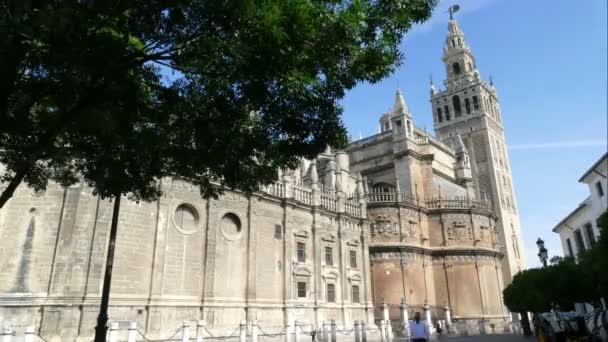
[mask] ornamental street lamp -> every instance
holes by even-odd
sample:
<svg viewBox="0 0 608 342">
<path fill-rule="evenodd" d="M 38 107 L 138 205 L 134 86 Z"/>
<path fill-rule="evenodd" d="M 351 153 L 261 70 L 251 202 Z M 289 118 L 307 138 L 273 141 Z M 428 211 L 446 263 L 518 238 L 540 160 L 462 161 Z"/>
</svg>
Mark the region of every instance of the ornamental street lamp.
<svg viewBox="0 0 608 342">
<path fill-rule="evenodd" d="M 547 267 L 548 251 L 544 246 L 544 241 L 541 239 L 539 237 L 536 243 L 539 249 L 539 253 L 537 254 L 540 260 L 544 267 Z"/>
</svg>

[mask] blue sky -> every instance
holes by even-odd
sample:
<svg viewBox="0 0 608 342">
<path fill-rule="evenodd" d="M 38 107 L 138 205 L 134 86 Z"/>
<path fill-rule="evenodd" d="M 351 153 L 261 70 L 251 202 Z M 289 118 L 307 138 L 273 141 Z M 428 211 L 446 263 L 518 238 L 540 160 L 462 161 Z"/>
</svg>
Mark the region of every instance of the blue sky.
<svg viewBox="0 0 608 342">
<path fill-rule="evenodd" d="M 476 58 L 476 63 L 483 78 L 488 79 L 491 74 L 499 95 L 521 221 L 529 266 L 538 266 L 536 238 L 543 237 L 551 255 L 562 255 L 559 237 L 550 230 L 587 196 L 586 185 L 577 182 L 581 174 L 607 150 L 607 25 L 605 0 L 571 1 L 567 0 L 461 0 L 457 1 L 442 1 L 431 19 L 408 33 L 402 46 L 405 57 L 404 63 L 394 75 L 377 84 L 362 84 L 348 93 L 342 102 L 344 109 L 343 119 L 351 135 L 356 139 L 360 133 L 366 136 L 376 133 L 379 115 L 392 105 L 397 84 L 401 88 L 417 126 L 432 130 L 429 96 L 429 76 L 433 77 L 435 84 L 441 84 L 445 77 L 441 56 L 449 18 L 445 12 L 449 5 L 457 3 L 462 7 L 456 16 L 465 34 L 466 40 Z"/>
</svg>

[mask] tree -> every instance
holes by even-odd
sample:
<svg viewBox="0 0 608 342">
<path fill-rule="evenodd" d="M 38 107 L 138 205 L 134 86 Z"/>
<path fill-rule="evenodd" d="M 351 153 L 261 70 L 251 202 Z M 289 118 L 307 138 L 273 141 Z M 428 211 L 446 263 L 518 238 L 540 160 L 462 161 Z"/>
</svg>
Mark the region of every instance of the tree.
<svg viewBox="0 0 608 342">
<path fill-rule="evenodd" d="M 199 186 L 204 197 L 215 195 L 225 186 L 253 192 L 259 184 L 276 180 L 276 169 L 295 167 L 300 157 L 312 158 L 326 146 L 341 147 L 347 142 L 338 101 L 359 82 L 378 82 L 396 69 L 403 57 L 398 48 L 403 35 L 414 23 L 429 19 L 436 0 L 283 1 L 149 0 L 115 1 L 40 0 L 34 1 L 8 0 L 0 3 L 0 162 L 6 168 L 0 179 L 6 186 L 0 196 L 0 209 L 22 182 L 38 190 L 45 189 L 50 180 L 65 185 L 83 180 L 101 197 L 114 197 L 115 203 L 100 316 L 95 340 L 105 340 L 104 306 L 108 304 L 114 244 L 121 196 L 127 194 L 137 200 L 152 200 L 161 195 L 156 182 L 163 177 L 183 177 Z"/>
<path fill-rule="evenodd" d="M 184 176 L 199 186 L 206 197 L 218 191 L 210 182 L 214 178 L 224 185 L 252 191 L 260 183 L 275 180 L 277 167 L 294 167 L 299 157 L 312 157 L 328 145 L 341 147 L 346 141 L 338 100 L 360 81 L 377 82 L 396 69 L 403 57 L 398 48 L 402 36 L 412 25 L 430 17 L 435 1 L 364 0 L 352 1 L 211 1 L 207 0 L 151 1 L 13 1 L 0 4 L 0 119 L 0 162 L 7 168 L 2 177 L 7 186 L 0 196 L 1 208 L 23 180 L 34 189 L 44 189 L 51 179 L 68 185 L 83 177 L 103 197 L 113 196 L 117 190 L 111 181 L 99 182 L 99 151 L 112 146 L 118 141 L 133 140 L 129 156 L 146 159 L 146 174 L 132 168 L 120 175 L 119 190 L 140 199 L 150 199 L 159 195 L 153 179 L 169 175 Z M 111 149 L 103 155 L 110 156 L 116 152 Z"/>
<path fill-rule="evenodd" d="M 588 291 L 595 296 L 593 299 L 608 298 L 608 272 L 605 271 L 608 270 L 608 211 L 605 211 L 597 220 L 597 226 L 600 231 L 598 242 L 589 249 L 581 254 L 579 264 L 591 287 Z"/>
</svg>

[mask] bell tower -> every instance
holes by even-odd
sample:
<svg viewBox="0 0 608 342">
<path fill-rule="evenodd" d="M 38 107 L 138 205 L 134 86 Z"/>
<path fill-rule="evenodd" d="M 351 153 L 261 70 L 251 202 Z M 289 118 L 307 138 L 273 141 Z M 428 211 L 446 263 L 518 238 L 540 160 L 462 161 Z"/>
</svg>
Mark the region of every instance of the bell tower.
<svg viewBox="0 0 608 342">
<path fill-rule="evenodd" d="M 483 81 L 476 67 L 475 58 L 466 42 L 464 34 L 457 21 L 452 18 L 449 23 L 442 58 L 445 66 L 447 78 L 444 82 L 444 89 L 436 89 L 431 82 L 431 100 L 435 130 L 437 138 L 452 146 L 464 146 L 469 155 L 474 192 L 478 198 L 487 198 L 492 202 L 495 213 L 499 218 L 496 228 L 504 255 L 502 268 L 504 283 L 509 283 L 515 273 L 525 269 L 526 263 L 522 248 L 520 224 L 502 122 L 498 96 L 493 84 Z"/>
</svg>

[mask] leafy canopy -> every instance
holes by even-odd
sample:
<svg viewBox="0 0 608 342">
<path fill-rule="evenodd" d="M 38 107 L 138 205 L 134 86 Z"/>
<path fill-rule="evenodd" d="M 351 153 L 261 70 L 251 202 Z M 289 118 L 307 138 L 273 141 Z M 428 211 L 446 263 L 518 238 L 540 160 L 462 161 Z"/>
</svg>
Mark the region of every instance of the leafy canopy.
<svg viewBox="0 0 608 342">
<path fill-rule="evenodd" d="M 346 143 L 346 133 L 340 118 L 342 109 L 337 102 L 359 82 L 377 82 L 393 72 L 403 58 L 398 48 L 403 35 L 413 24 L 429 18 L 437 0 L 228 0 L 151 0 L 105 1 L 50 0 L 46 1 L 10 0 L 0 3 L 0 160 L 6 169 L 0 175 L 7 186 L 0 198 L 0 208 L 22 181 L 37 189 L 45 189 L 49 180 L 70 184 L 82 179 L 103 197 L 129 192 L 138 198 L 151 200 L 158 196 L 157 179 L 167 176 L 184 177 L 199 185 L 204 196 L 212 195 L 218 190 L 209 182 L 215 178 L 224 185 L 251 191 L 260 183 L 274 181 L 278 167 L 294 167 L 300 157 L 313 157 L 326 146 L 341 147 Z"/>
<path fill-rule="evenodd" d="M 536 268 L 525 270 L 515 275 L 511 283 L 503 291 L 505 305 L 513 312 L 545 312 L 556 306 L 562 309 L 570 309 L 575 302 L 584 302 L 593 303 L 608 294 L 608 243 L 608 211 L 598 217 L 597 224 L 600 229 L 599 241 L 588 250 L 579 254 L 578 264 L 573 258 L 551 258 L 552 264 L 545 268 Z"/>
</svg>

